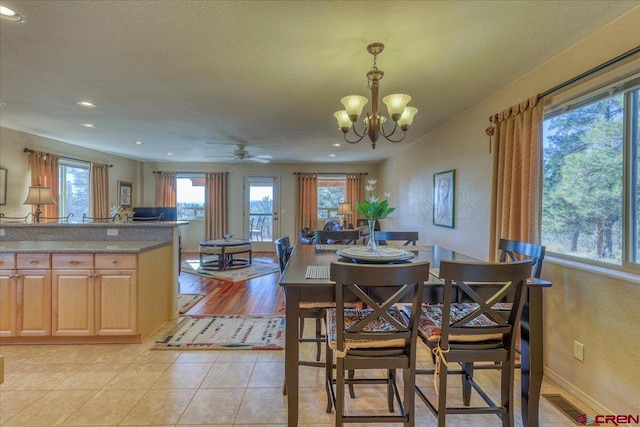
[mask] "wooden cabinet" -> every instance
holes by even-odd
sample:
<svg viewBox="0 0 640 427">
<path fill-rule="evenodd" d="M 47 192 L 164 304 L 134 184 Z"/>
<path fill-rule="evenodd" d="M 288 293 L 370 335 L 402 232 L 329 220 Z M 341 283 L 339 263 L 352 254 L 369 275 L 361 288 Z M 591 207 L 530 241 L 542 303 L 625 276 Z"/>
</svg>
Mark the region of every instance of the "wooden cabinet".
<svg viewBox="0 0 640 427">
<path fill-rule="evenodd" d="M 51 273 L 50 254 L 43 254 L 17 253 L 16 258 L 17 304 L 17 320 L 16 324 L 18 336 L 46 336 L 51 334 Z"/>
<path fill-rule="evenodd" d="M 96 254 L 95 262 L 96 270 L 96 334 L 101 335 L 130 335 L 138 333 L 137 322 L 137 310 L 138 306 L 137 295 L 137 256 L 132 254 Z"/>
<path fill-rule="evenodd" d="M 15 336 L 17 332 L 16 326 L 17 314 L 17 280 L 15 270 L 15 253 L 4 253 L 0 255 L 0 337 L 7 337 Z"/>
<path fill-rule="evenodd" d="M 94 334 L 95 326 L 95 274 L 93 268 L 94 261 L 93 254 L 52 254 L 52 336 L 86 336 Z"/>
</svg>

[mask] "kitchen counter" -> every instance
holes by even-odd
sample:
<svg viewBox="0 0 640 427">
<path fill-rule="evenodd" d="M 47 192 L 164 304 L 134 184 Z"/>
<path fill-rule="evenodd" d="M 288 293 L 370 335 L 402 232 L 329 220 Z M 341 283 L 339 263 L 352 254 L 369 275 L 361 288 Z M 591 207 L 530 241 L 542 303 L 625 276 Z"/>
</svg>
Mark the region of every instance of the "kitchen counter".
<svg viewBox="0 0 640 427">
<path fill-rule="evenodd" d="M 152 250 L 167 245 L 171 244 L 171 242 L 165 241 L 0 241 L 0 252 L 30 253 L 37 252 L 60 253 L 140 253 Z"/>
</svg>

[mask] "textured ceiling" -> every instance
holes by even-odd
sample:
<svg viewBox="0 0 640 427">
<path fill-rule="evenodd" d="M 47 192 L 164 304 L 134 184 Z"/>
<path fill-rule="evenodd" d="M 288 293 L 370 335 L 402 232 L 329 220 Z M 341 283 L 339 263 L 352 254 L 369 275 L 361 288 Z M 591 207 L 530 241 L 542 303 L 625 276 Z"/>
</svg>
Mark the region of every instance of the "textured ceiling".
<svg viewBox="0 0 640 427">
<path fill-rule="evenodd" d="M 638 5 L 637 1 L 280 1 L 35 1 L 0 1 L 26 17 L 24 25 L 0 19 L 0 126 L 144 161 L 225 161 L 211 156 L 232 152 L 238 142 L 245 143 L 250 154 L 272 156 L 272 162 L 340 162 L 381 160 L 521 76 Z M 401 92 L 410 94 L 419 111 L 404 143 L 396 145 L 380 140 L 373 151 L 368 140 L 336 148 L 332 144 L 344 141 L 333 116 L 344 95 L 357 94 L 368 96 L 366 74 L 373 62 L 365 47 L 374 40 L 387 46 L 378 59 L 378 67 L 386 73 L 381 83 L 381 96 Z M 98 108 L 85 109 L 75 105 L 80 99 L 94 102 Z M 96 129 L 81 128 L 80 123 L 95 123 Z"/>
</svg>

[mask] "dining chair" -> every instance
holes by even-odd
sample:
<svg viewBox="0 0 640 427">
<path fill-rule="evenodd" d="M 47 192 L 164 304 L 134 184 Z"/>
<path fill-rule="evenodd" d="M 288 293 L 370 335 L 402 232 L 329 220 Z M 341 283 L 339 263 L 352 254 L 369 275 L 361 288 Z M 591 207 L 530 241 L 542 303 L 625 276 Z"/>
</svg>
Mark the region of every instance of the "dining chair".
<svg viewBox="0 0 640 427">
<path fill-rule="evenodd" d="M 319 367 L 323 367 L 324 363 L 320 362 L 322 346 L 324 339 L 322 332 L 322 325 L 325 315 L 326 305 L 320 305 L 312 303 L 300 303 L 299 338 L 299 343 L 312 342 L 316 343 L 316 362 L 308 362 L 302 361 L 298 363 L 301 365 L 307 365 Z M 285 269 L 293 249 L 290 244 L 290 239 L 288 235 L 275 240 L 274 243 L 276 248 L 276 252 L 279 264 L 280 272 L 283 273 Z M 303 336 L 305 319 L 315 319 L 315 338 L 304 338 Z M 286 394 L 286 388 L 283 388 L 283 394 Z"/>
<path fill-rule="evenodd" d="M 131 221 L 139 222 L 143 221 L 150 222 L 159 222 L 163 221 L 164 215 L 164 213 L 160 213 L 159 215 L 155 216 L 148 216 L 150 217 L 144 216 L 135 216 L 135 215 L 131 217 Z"/>
<path fill-rule="evenodd" d="M 507 263 L 493 263 L 441 261 L 438 275 L 444 282 L 443 302 L 439 304 L 404 306 L 402 310 L 407 317 L 415 315 L 413 307 L 421 307 L 419 337 L 435 356 L 435 369 L 417 371 L 418 375 L 434 375 L 438 403 L 433 403 L 420 388 L 416 386 L 416 393 L 437 418 L 439 427 L 446 426 L 446 416 L 450 414 L 496 414 L 501 418 L 503 426 L 514 426 L 514 406 L 513 402 L 516 335 L 526 295 L 526 280 L 531 276 L 532 259 Z M 473 366 L 474 362 L 494 362 L 501 373 L 500 382 L 500 400 L 497 405 L 473 379 Z M 460 374 L 463 382 L 469 384 L 468 392 L 463 388 L 463 407 L 447 405 L 447 380 L 449 374 Z M 486 405 L 482 406 L 470 406 L 471 387 L 475 390 Z M 513 296 L 509 311 L 505 314 L 504 307 L 496 307 L 495 303 L 506 299 Z M 454 287 L 457 292 L 465 295 L 471 302 L 458 303 L 454 295 Z M 481 296 L 477 291 L 477 284 L 482 284 L 483 290 L 492 289 L 492 294 Z M 462 369 L 453 369 L 452 364 L 459 364 Z"/>
<path fill-rule="evenodd" d="M 408 300 L 419 306 L 422 300 L 425 281 L 429 280 L 429 262 L 401 264 L 360 264 L 333 262 L 330 268 L 330 276 L 335 285 L 336 308 L 327 309 L 326 369 L 327 413 L 335 407 L 336 427 L 346 423 L 381 423 L 400 422 L 407 426 L 415 426 L 415 389 L 416 351 L 419 312 L 405 320 L 395 304 Z M 386 401 L 388 413 L 345 413 L 345 386 L 355 384 L 385 384 L 387 391 Z M 356 370 L 386 370 L 386 378 L 368 376 L 345 376 L 345 372 Z M 403 391 L 401 400 L 396 380 L 396 369 L 402 369 Z M 353 308 L 353 302 L 362 303 L 367 308 Z M 336 357 L 335 379 L 333 372 L 334 353 Z M 394 409 L 394 402 L 398 402 L 398 413 Z"/>
<path fill-rule="evenodd" d="M 525 259 L 530 259 L 534 261 L 531 277 L 540 278 L 542 270 L 542 264 L 544 259 L 546 248 L 545 246 L 520 241 L 504 239 L 500 239 L 498 247 L 500 254 L 499 262 L 514 261 Z"/>
<path fill-rule="evenodd" d="M 360 238 L 360 234 L 358 230 L 353 229 L 351 230 L 314 230 L 314 240 L 316 244 L 356 244 Z"/>
<path fill-rule="evenodd" d="M 385 242 L 392 241 L 403 241 L 402 246 L 416 245 L 419 238 L 419 234 L 417 231 L 413 232 L 393 231 L 375 231 L 375 239 L 377 244 L 381 245 L 388 244 Z"/>
</svg>

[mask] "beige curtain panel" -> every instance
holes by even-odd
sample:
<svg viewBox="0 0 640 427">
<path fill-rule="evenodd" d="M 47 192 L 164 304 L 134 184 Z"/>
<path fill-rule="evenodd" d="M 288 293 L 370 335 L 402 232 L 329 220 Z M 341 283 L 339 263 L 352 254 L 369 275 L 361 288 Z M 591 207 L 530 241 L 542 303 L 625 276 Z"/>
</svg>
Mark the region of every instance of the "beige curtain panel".
<svg viewBox="0 0 640 427">
<path fill-rule="evenodd" d="M 349 221 L 355 225 L 361 217 L 356 210 L 356 202 L 364 201 L 365 195 L 364 182 L 366 174 L 360 173 L 348 173 L 346 179 L 346 202 L 350 204 L 352 213 L 351 217 Z"/>
<path fill-rule="evenodd" d="M 177 203 L 176 189 L 177 183 L 176 177 L 178 173 L 174 172 L 156 172 L 156 185 L 155 204 L 159 207 L 175 207 Z"/>
<path fill-rule="evenodd" d="M 108 186 L 109 180 L 109 170 L 110 166 L 107 164 L 102 164 L 90 163 L 90 208 L 89 216 L 101 218 L 105 218 L 110 216 L 109 197 L 109 190 Z"/>
<path fill-rule="evenodd" d="M 304 227 L 315 228 L 317 223 L 318 214 L 317 209 L 317 187 L 318 173 L 299 173 L 297 176 L 297 195 L 296 218 L 295 224 L 297 231 L 301 231 Z"/>
<path fill-rule="evenodd" d="M 495 127 L 492 189 L 491 212 L 490 255 L 494 261 L 497 256 L 497 247 L 500 238 L 510 239 L 536 243 L 540 243 L 540 233 L 542 190 L 542 138 L 543 102 L 537 95 L 493 116 L 491 120 Z"/>
<path fill-rule="evenodd" d="M 50 188 L 52 197 L 56 204 L 41 205 L 41 216 L 52 218 L 58 217 L 59 186 L 58 171 L 59 160 L 60 156 L 48 153 L 36 151 L 31 151 L 29 154 L 29 163 L 31 175 L 31 186 L 41 186 Z M 35 212 L 37 206 L 32 206 L 32 212 Z"/>
<path fill-rule="evenodd" d="M 205 232 L 206 240 L 219 239 L 223 238 L 224 234 L 228 232 L 228 209 L 227 172 L 211 172 L 205 174 Z"/>
</svg>

